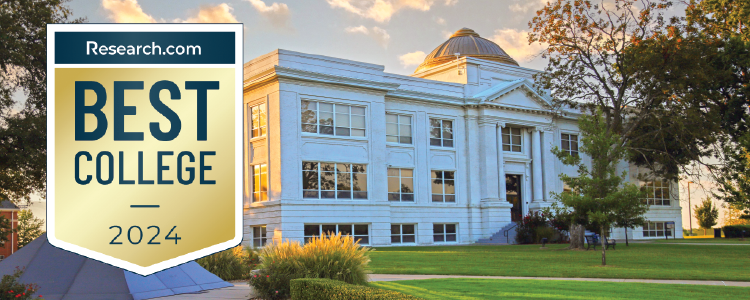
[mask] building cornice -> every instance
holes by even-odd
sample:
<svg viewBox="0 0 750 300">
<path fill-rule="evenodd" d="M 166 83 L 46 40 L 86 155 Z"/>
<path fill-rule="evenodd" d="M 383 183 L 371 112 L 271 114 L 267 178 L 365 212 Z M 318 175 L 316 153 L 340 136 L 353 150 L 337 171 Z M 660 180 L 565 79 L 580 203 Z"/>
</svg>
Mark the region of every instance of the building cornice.
<svg viewBox="0 0 750 300">
<path fill-rule="evenodd" d="M 396 90 L 401 84 L 378 81 L 349 77 L 345 76 L 333 75 L 290 68 L 278 66 L 273 66 L 256 74 L 245 81 L 243 88 L 246 91 L 255 87 L 268 81 L 282 78 L 319 83 L 323 83 L 375 90 L 388 92 Z"/>
</svg>

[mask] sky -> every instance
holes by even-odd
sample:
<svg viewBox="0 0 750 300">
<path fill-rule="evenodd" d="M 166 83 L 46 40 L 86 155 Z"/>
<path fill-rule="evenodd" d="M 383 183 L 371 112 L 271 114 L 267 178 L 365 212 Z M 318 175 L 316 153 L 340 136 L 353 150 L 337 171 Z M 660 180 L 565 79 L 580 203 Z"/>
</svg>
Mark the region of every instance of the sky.
<svg viewBox="0 0 750 300">
<path fill-rule="evenodd" d="M 543 70 L 547 62 L 537 55 L 543 48 L 539 45 L 528 45 L 527 38 L 529 21 L 548 0 L 278 0 L 227 0 L 221 1 L 199 0 L 71 0 L 68 4 L 75 18 L 85 18 L 90 23 L 159 23 L 166 22 L 243 23 L 245 28 L 244 61 L 249 60 L 277 49 L 283 49 L 384 65 L 386 72 L 406 75 L 410 75 L 429 53 L 457 30 L 467 26 L 483 37 L 495 42 L 524 67 Z M 690 186 L 690 196 L 693 206 L 704 198 L 713 186 L 705 176 Z M 685 229 L 689 226 L 687 179 L 678 183 Z"/>
</svg>

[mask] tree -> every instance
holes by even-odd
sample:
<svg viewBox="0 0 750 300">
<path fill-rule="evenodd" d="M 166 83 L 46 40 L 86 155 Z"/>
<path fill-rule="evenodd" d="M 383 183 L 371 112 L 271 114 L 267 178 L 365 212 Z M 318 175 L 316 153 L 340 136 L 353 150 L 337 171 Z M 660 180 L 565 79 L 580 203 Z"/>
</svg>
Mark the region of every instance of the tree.
<svg viewBox="0 0 750 300">
<path fill-rule="evenodd" d="M 8 241 L 8 237 L 13 231 L 11 226 L 11 222 L 4 216 L 0 215 L 0 244 L 4 244 Z"/>
<path fill-rule="evenodd" d="M 739 217 L 745 219 L 750 219 L 750 133 L 748 133 L 735 144 L 728 143 L 724 148 L 724 164 L 714 178 L 719 184 L 717 192 L 713 193 L 714 197 L 726 203 L 732 208 L 744 213 Z"/>
<path fill-rule="evenodd" d="M 14 0 L 5 0 L 0 3 L 0 200 L 17 201 L 23 199 L 29 201 L 30 195 L 44 192 L 46 188 L 46 63 L 46 24 L 51 23 L 67 23 L 71 12 L 63 4 L 68 0 L 42 0 L 36 1 Z M 21 100 L 17 100 L 20 91 L 24 92 Z"/>
<path fill-rule="evenodd" d="M 700 206 L 696 205 L 695 204 L 694 213 L 700 227 L 704 229 L 709 229 L 716 225 L 718 220 L 719 213 L 718 208 L 714 206 L 710 198 L 707 198 L 703 200 Z"/>
<path fill-rule="evenodd" d="M 591 157 L 591 167 L 584 163 L 579 155 L 573 155 L 556 147 L 551 151 L 566 165 L 577 166 L 578 177 L 573 177 L 560 173 L 560 178 L 576 192 L 565 192 L 553 195 L 556 199 L 571 211 L 572 218 L 578 224 L 596 228 L 603 238 L 609 229 L 626 214 L 631 220 L 640 217 L 647 211 L 648 207 L 642 199 L 646 195 L 637 186 L 626 181 L 627 173 L 617 174 L 617 165 L 625 156 L 626 151 L 621 142 L 620 136 L 607 126 L 604 115 L 599 110 L 592 115 L 584 115 L 579 118 L 578 124 L 582 135 L 580 141 L 579 152 Z M 606 250 L 604 237 L 602 240 L 602 265 L 606 265 Z"/>
<path fill-rule="evenodd" d="M 616 227 L 620 227 L 625 229 L 626 246 L 629 246 L 629 242 L 627 234 L 627 228 L 633 229 L 639 226 L 645 225 L 647 221 L 643 215 L 646 211 L 647 207 L 639 207 L 637 208 L 626 208 L 618 212 L 616 217 L 615 224 Z M 643 209 L 643 211 L 640 210 Z"/>
<path fill-rule="evenodd" d="M 21 248 L 45 233 L 44 226 L 45 221 L 35 217 L 29 208 L 25 210 L 21 210 L 18 214 L 18 225 L 16 230 L 18 234 L 18 247 Z"/>
<path fill-rule="evenodd" d="M 725 211 L 724 226 L 731 225 L 750 225 L 750 219 L 745 219 L 741 218 L 743 212 L 729 205 L 724 204 L 723 206 L 726 210 Z"/>
</svg>

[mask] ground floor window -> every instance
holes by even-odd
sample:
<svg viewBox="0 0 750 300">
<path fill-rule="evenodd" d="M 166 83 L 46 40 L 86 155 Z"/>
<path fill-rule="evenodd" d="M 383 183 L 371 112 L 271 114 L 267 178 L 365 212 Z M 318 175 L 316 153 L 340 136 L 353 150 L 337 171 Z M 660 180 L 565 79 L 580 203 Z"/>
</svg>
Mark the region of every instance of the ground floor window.
<svg viewBox="0 0 750 300">
<path fill-rule="evenodd" d="M 391 224 L 391 244 L 409 244 L 416 243 L 415 225 L 411 224 Z"/>
<path fill-rule="evenodd" d="M 643 227 L 643 237 L 659 237 L 670 236 L 672 235 L 670 230 L 666 228 L 665 222 L 647 222 Z"/>
<path fill-rule="evenodd" d="M 324 199 L 367 199 L 367 167 L 363 164 L 333 163 L 316 162 L 302 162 L 303 194 L 303 198 Z"/>
<path fill-rule="evenodd" d="M 433 230 L 434 242 L 438 243 L 443 242 L 457 242 L 457 233 L 456 224 L 433 224 Z"/>
<path fill-rule="evenodd" d="M 262 226 L 253 226 L 252 229 L 253 237 L 252 235 L 253 243 L 253 247 L 255 248 L 259 248 L 265 246 L 267 241 L 267 235 L 266 226 L 264 225 Z"/>
<path fill-rule="evenodd" d="M 306 243 L 314 237 L 320 237 L 322 233 L 332 233 L 334 234 L 341 233 L 341 235 L 347 235 L 351 236 L 362 245 L 369 245 L 369 226 L 366 224 L 306 224 L 304 227 L 304 239 Z"/>
</svg>

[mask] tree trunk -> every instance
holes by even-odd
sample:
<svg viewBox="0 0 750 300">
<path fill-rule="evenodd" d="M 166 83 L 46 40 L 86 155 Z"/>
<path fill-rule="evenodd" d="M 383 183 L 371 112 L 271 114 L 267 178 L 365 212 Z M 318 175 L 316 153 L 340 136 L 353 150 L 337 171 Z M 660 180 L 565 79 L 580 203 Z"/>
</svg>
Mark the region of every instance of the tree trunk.
<svg viewBox="0 0 750 300">
<path fill-rule="evenodd" d="M 575 223 L 570 226 L 570 244 L 569 249 L 574 250 L 580 250 L 584 249 L 584 238 L 585 230 L 584 226 Z"/>
<path fill-rule="evenodd" d="M 605 244 L 606 239 L 605 234 L 605 230 L 604 226 L 600 226 L 600 240 L 602 252 L 602 266 L 606 266 L 606 242 Z"/>
<path fill-rule="evenodd" d="M 623 227 L 625 228 L 626 247 L 627 246 L 629 246 L 628 241 L 627 231 L 627 227 Z"/>
</svg>

